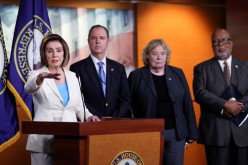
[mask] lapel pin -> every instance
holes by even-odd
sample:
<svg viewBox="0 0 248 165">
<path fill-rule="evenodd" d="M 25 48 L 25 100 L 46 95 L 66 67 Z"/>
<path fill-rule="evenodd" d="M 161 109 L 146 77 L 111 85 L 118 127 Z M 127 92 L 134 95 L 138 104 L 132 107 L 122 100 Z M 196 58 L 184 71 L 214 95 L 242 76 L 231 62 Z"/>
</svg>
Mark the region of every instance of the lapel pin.
<svg viewBox="0 0 248 165">
<path fill-rule="evenodd" d="M 238 68 L 238 65 L 235 65 L 235 68 Z"/>
<path fill-rule="evenodd" d="M 111 71 L 114 71 L 114 68 L 111 68 Z"/>
</svg>

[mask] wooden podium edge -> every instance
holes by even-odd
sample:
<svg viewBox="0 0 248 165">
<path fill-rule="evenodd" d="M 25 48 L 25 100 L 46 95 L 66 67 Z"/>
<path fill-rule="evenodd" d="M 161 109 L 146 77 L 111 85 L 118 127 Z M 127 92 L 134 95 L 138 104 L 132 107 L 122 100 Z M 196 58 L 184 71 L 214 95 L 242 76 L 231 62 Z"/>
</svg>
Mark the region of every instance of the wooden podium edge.
<svg viewBox="0 0 248 165">
<path fill-rule="evenodd" d="M 106 120 L 99 122 L 85 122 L 87 123 L 81 122 L 54 122 L 32 121 L 23 121 L 22 124 L 22 133 L 25 134 L 50 134 L 54 135 L 73 136 L 77 136 L 98 135 L 107 134 L 126 133 L 149 132 L 160 132 L 164 130 L 164 120 L 162 119 L 120 119 L 114 120 Z M 104 128 L 108 128 L 107 130 Z"/>
</svg>

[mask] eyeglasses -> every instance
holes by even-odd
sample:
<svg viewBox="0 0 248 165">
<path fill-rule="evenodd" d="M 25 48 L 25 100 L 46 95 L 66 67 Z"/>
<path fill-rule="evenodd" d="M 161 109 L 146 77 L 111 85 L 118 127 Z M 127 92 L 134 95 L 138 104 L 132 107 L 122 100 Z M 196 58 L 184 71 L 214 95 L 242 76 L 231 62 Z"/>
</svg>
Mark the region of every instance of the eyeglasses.
<svg viewBox="0 0 248 165">
<path fill-rule="evenodd" d="M 221 44 L 223 45 L 229 42 L 230 40 L 231 42 L 231 38 L 223 38 L 219 40 L 212 40 L 212 44 L 215 46 L 217 46 Z"/>
</svg>

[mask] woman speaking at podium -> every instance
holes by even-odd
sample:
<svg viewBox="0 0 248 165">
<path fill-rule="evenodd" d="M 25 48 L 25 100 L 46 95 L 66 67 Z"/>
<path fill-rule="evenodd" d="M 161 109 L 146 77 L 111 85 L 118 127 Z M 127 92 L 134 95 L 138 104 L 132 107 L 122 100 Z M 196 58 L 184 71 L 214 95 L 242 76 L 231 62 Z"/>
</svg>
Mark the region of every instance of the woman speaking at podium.
<svg viewBox="0 0 248 165">
<path fill-rule="evenodd" d="M 100 121 L 98 117 L 91 114 L 83 103 L 78 80 L 74 73 L 64 68 L 68 63 L 70 58 L 69 49 L 68 45 L 63 38 L 56 34 L 52 34 L 44 37 L 41 44 L 40 49 L 40 53 L 42 68 L 38 70 L 34 70 L 29 72 L 28 79 L 25 85 L 25 91 L 33 96 L 34 110 L 34 117 L 33 121 L 59 121 L 66 122 L 87 121 Z M 31 165 L 50 165 L 54 164 L 54 156 L 53 139 L 53 135 L 44 135 L 30 134 L 28 138 L 26 149 L 31 152 Z"/>
</svg>

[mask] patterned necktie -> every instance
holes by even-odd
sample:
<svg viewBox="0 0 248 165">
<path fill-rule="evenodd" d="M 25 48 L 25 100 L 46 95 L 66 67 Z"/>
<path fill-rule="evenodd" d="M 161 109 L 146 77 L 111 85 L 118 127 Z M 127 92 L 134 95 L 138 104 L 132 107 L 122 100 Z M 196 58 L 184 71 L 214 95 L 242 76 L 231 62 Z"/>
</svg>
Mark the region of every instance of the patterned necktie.
<svg viewBox="0 0 248 165">
<path fill-rule="evenodd" d="M 226 82 L 228 85 L 229 87 L 230 84 L 231 76 L 229 67 L 227 62 L 225 60 L 224 65 L 224 75 Z"/>
<path fill-rule="evenodd" d="M 101 80 L 102 88 L 104 95 L 105 97 L 106 95 L 106 77 L 103 67 L 104 63 L 103 62 L 99 62 L 97 63 L 99 66 L 99 72 L 98 73 Z"/>
</svg>

